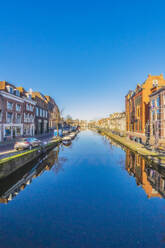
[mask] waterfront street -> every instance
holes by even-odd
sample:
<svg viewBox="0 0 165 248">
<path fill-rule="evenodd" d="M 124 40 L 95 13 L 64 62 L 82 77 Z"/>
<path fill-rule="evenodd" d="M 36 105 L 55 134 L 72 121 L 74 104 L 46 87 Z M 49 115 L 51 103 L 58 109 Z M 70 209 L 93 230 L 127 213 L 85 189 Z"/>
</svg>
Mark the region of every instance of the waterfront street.
<svg viewBox="0 0 165 248">
<path fill-rule="evenodd" d="M 0 44 L 1 63 L 0 70 L 0 248 L 165 248 L 165 68 L 164 64 L 165 32 L 165 20 L 164 15 L 165 1 L 73 1 L 30 1 L 1 1 Z"/>
<path fill-rule="evenodd" d="M 1 144 L 0 147 L 0 159 L 4 159 L 3 158 L 12 156 L 18 153 L 20 153 L 20 152 L 19 150 L 19 152 L 14 149 L 14 142 L 12 142 L 8 144 Z M 40 137 L 40 140 L 44 141 L 42 142 L 47 142 L 52 138 L 53 134 L 51 133 L 49 134 L 47 134 Z M 25 152 L 23 151 L 21 151 L 21 152 Z"/>
<path fill-rule="evenodd" d="M 97 248 L 122 247 L 147 248 L 164 247 L 165 192 L 162 186 L 163 180 L 165 173 L 164 168 L 151 167 L 143 158 L 138 155 L 134 154 L 127 148 L 125 151 L 111 140 L 104 137 L 97 133 L 88 130 L 80 132 L 69 147 L 60 146 L 51 151 L 43 161 L 36 166 L 32 163 L 29 168 L 27 166 L 0 180 L 0 200 L 9 204 L 0 204 L 0 230 L 1 234 L 0 238 L 1 246 L 6 248 L 9 247 L 15 248 L 22 247 L 47 247 L 74 248 L 81 247 L 89 248 L 93 247 Z M 156 180 L 160 181 L 159 185 Z M 8 201 L 5 197 L 9 197 Z"/>
</svg>

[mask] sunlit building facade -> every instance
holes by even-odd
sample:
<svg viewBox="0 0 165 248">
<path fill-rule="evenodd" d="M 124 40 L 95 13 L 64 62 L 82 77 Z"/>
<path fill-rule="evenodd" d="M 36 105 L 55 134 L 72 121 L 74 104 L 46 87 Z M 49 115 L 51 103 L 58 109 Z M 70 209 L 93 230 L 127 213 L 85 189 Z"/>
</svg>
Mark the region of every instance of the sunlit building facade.
<svg viewBox="0 0 165 248">
<path fill-rule="evenodd" d="M 156 91 L 163 86 L 165 86 L 165 80 L 162 74 L 158 76 L 153 76 L 149 75 L 145 82 L 142 84 L 137 84 L 137 88 L 133 91 L 129 91 L 125 98 L 126 120 L 126 127 L 127 135 L 135 140 L 139 142 L 146 142 L 146 126 L 149 125 L 150 115 L 150 98 L 149 96 L 155 91 Z"/>
</svg>

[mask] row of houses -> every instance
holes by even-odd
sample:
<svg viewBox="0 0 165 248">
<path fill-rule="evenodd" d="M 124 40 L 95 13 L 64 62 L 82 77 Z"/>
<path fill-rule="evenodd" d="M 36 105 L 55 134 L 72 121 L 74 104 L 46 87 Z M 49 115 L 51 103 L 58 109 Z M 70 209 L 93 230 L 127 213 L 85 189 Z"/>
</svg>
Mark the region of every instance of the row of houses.
<svg viewBox="0 0 165 248">
<path fill-rule="evenodd" d="M 144 143 L 149 143 L 152 145 L 165 144 L 165 80 L 162 74 L 158 76 L 153 76 L 149 75 L 143 84 L 137 84 L 135 91 L 131 89 L 125 97 L 126 121 L 126 129 L 128 137 L 137 141 Z"/>
<path fill-rule="evenodd" d="M 22 87 L 18 87 L 6 81 L 0 81 L 0 142 L 18 137 L 25 136 L 32 136 L 47 133 L 52 129 L 56 127 L 57 120 L 59 119 L 59 110 L 57 105 L 54 100 L 54 99 L 39 92 L 33 92 L 31 88 L 28 92 Z"/>
<path fill-rule="evenodd" d="M 99 127 L 109 129 L 115 132 L 119 133 L 123 132 L 123 134 L 126 130 L 126 116 L 125 112 L 120 112 L 122 113 L 115 112 L 117 113 L 110 114 L 109 117 L 100 119 L 101 120 L 93 121 L 89 122 L 89 126 L 92 127 Z"/>
<path fill-rule="evenodd" d="M 128 94 L 125 97 L 125 112 L 112 114 L 108 117 L 90 123 L 90 125 L 97 126 L 104 128 L 108 128 L 120 132 L 124 132 L 131 139 L 141 143 L 148 143 L 152 145 L 165 145 L 165 80 L 162 73 L 157 76 L 148 75 L 147 79 L 141 84 L 137 84 L 135 90 L 129 90 Z"/>
</svg>

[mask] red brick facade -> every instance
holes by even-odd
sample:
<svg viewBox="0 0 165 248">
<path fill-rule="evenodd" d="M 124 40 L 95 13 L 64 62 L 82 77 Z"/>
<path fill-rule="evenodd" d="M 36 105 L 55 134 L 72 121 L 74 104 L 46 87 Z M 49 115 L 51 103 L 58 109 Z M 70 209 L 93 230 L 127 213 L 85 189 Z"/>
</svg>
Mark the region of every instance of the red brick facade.
<svg viewBox="0 0 165 248">
<path fill-rule="evenodd" d="M 159 76 L 154 76 L 148 75 L 148 77 L 144 83 L 140 85 L 141 84 L 137 84 L 137 88 L 133 91 L 129 91 L 125 98 L 126 114 L 126 124 L 127 132 L 128 136 L 133 138 L 137 140 L 138 141 L 146 142 L 146 128 L 148 124 L 150 117 L 149 107 L 150 103 L 149 95 L 154 91 L 160 88 L 165 85 L 165 81 L 162 74 Z"/>
<path fill-rule="evenodd" d="M 0 82 L 0 93 L 2 101 L 2 107 L 1 105 L 2 110 L 1 121 L 1 134 L 0 141 L 10 139 L 24 135 L 23 134 L 23 109 L 24 101 L 20 96 L 20 92 L 18 91 L 14 85 L 7 83 L 9 82 L 2 81 L 4 82 Z"/>
</svg>

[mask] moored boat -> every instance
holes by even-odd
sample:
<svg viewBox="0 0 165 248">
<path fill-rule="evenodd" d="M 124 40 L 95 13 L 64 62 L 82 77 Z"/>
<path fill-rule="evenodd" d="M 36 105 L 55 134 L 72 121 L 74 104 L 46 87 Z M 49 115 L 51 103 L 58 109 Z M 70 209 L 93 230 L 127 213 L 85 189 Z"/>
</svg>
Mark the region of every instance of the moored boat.
<svg viewBox="0 0 165 248">
<path fill-rule="evenodd" d="M 71 143 L 71 137 L 70 136 L 66 136 L 62 138 L 62 143 L 66 145 L 67 145 Z"/>
</svg>

